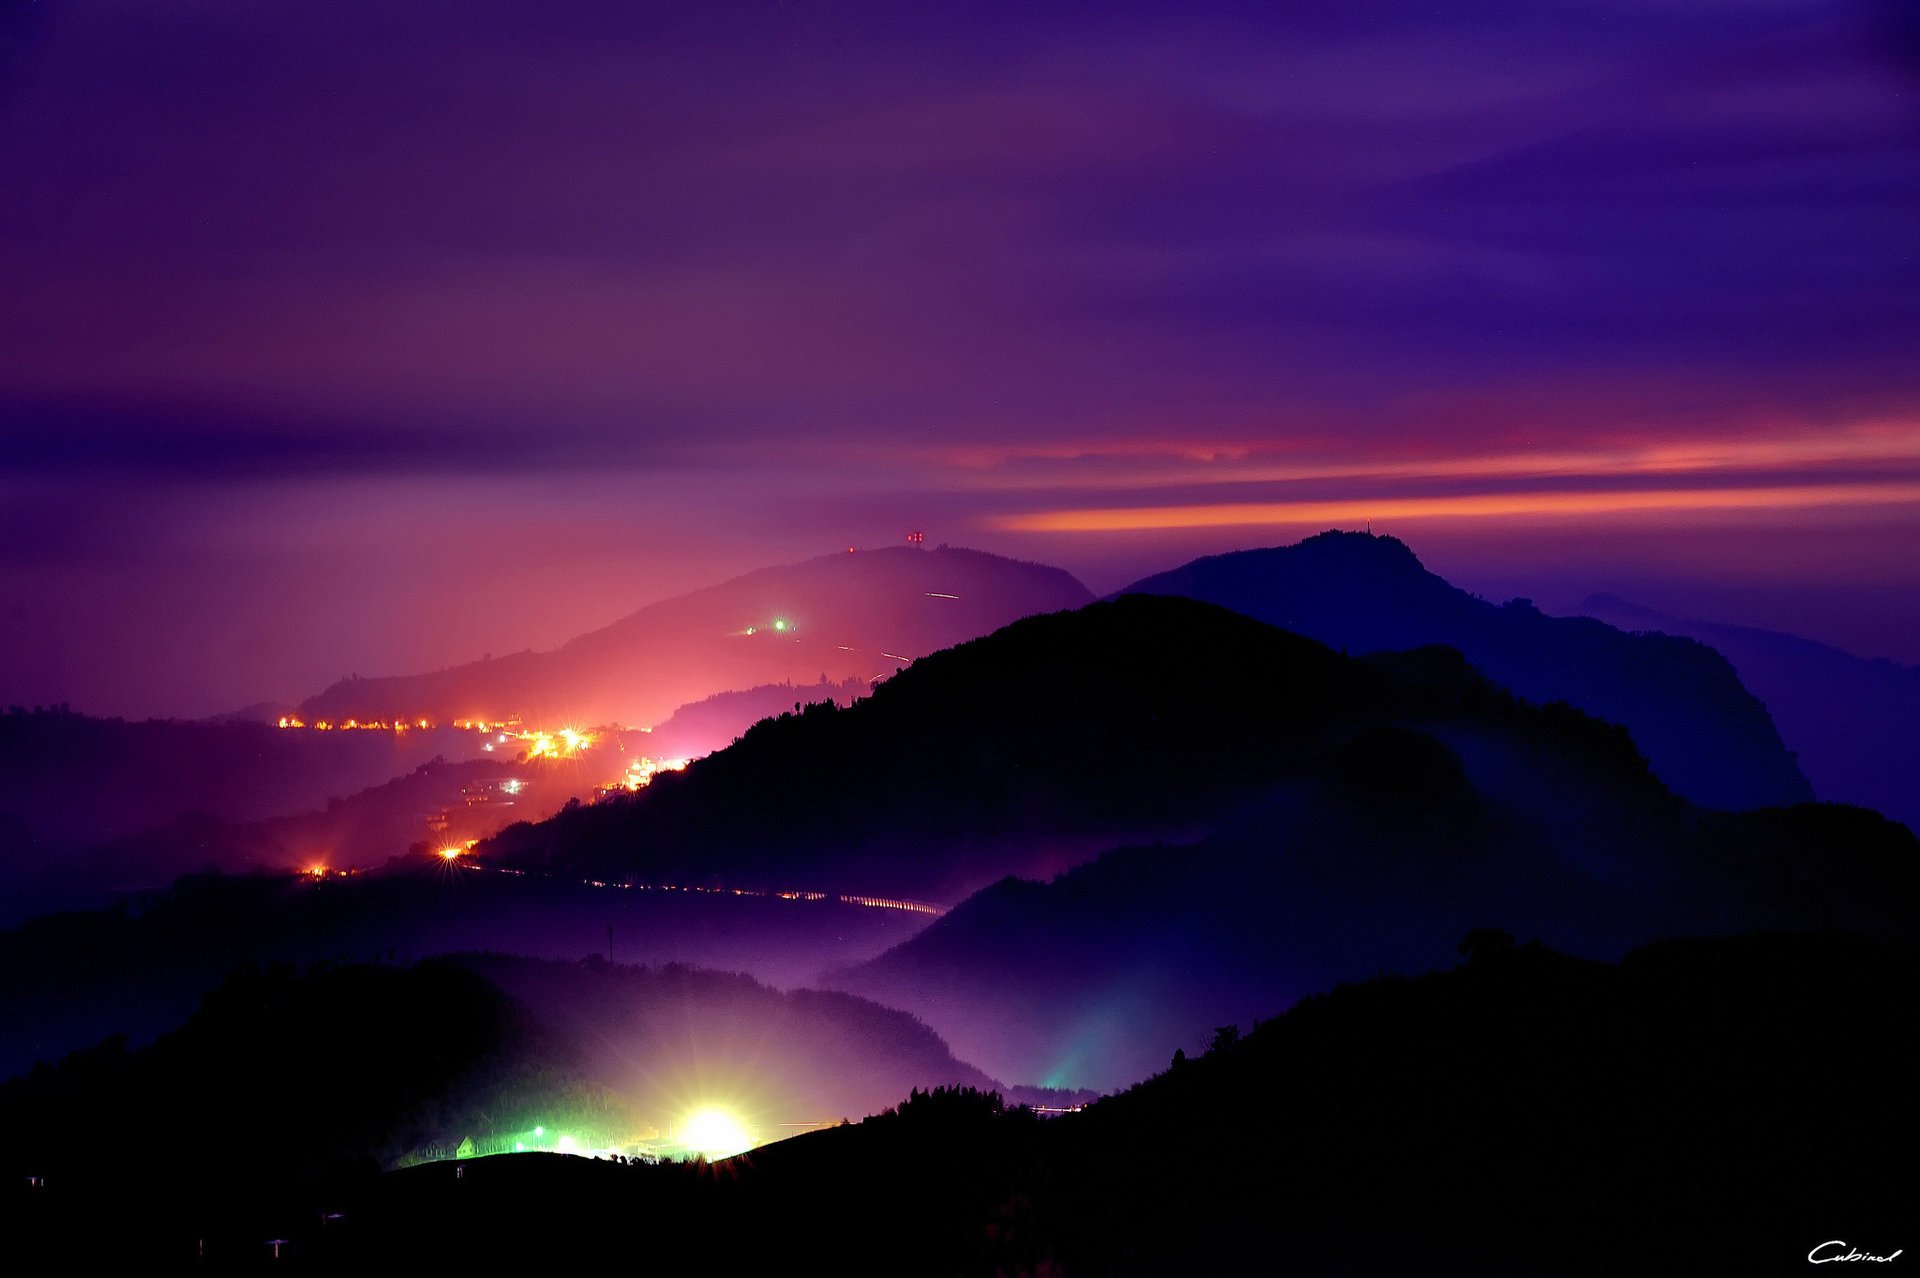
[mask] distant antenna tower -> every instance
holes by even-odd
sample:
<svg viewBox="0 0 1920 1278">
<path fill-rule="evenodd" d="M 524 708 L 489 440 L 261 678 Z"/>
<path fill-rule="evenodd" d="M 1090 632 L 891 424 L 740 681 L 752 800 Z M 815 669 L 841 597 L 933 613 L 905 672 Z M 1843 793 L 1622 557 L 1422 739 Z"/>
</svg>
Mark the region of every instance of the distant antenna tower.
<svg viewBox="0 0 1920 1278">
<path fill-rule="evenodd" d="M 908 533 L 906 538 L 907 544 L 918 546 L 924 544 L 925 536 L 924 532 L 916 530 Z"/>
</svg>

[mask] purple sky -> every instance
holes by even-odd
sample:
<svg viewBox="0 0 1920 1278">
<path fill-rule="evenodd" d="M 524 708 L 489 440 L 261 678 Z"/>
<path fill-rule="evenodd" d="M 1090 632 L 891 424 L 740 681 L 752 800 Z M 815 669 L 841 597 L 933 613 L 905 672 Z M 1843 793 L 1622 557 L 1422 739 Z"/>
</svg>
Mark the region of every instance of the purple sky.
<svg viewBox="0 0 1920 1278">
<path fill-rule="evenodd" d="M 0 1 L 0 701 L 62 701 L 104 713 L 201 713 L 310 692 L 341 673 L 397 672 L 558 641 L 648 601 L 746 569 L 927 529 L 930 538 L 1059 563 L 1102 591 L 1193 555 L 1373 520 L 1465 587 L 1566 606 L 1593 589 L 1920 662 L 1920 17 L 1898 0 L 1310 0 L 1282 5 L 631 4 L 625 0 Z"/>
</svg>

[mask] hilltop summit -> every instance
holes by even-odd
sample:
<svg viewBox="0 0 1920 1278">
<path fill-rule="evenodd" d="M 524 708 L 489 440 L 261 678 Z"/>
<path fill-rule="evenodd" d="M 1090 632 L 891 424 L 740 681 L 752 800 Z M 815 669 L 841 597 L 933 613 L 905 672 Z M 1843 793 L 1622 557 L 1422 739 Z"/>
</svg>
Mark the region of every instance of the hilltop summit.
<svg viewBox="0 0 1920 1278">
<path fill-rule="evenodd" d="M 766 568 L 644 608 L 554 649 L 470 662 L 432 673 L 340 681 L 300 706 L 306 719 L 458 718 L 651 725 L 680 707 L 720 692 L 786 682 L 869 680 L 891 673 L 912 659 L 990 632 L 1023 616 L 1077 607 L 1092 599 L 1086 588 L 1063 570 L 943 545 L 930 551 L 908 546 L 836 553 L 789 565 Z"/>
<path fill-rule="evenodd" d="M 1545 615 L 1524 598 L 1496 605 L 1459 589 L 1425 568 L 1408 545 L 1390 536 L 1329 530 L 1295 544 L 1205 557 L 1136 582 L 1119 593 L 1173 595 L 1211 602 L 1357 655 L 1439 644 L 1457 649 L 1482 673 L 1521 697 L 1540 703 L 1560 701 L 1628 728 L 1653 768 L 1678 794 L 1703 805 L 1731 810 L 1808 801 L 1813 793 L 1761 702 L 1749 692 L 1724 656 L 1702 642 L 1660 634 L 1627 633 L 1590 618 L 1558 618 Z"/>
</svg>

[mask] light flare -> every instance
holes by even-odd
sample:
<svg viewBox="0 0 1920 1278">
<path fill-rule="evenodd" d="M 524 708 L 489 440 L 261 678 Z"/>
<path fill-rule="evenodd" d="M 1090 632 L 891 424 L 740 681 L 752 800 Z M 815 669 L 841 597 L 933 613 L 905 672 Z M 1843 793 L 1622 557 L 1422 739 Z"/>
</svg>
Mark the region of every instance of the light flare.
<svg viewBox="0 0 1920 1278">
<path fill-rule="evenodd" d="M 715 1106 L 706 1106 L 688 1115 L 681 1127 L 680 1142 L 684 1147 L 711 1160 L 729 1157 L 752 1148 L 756 1142 L 749 1131 L 733 1113 Z"/>
</svg>

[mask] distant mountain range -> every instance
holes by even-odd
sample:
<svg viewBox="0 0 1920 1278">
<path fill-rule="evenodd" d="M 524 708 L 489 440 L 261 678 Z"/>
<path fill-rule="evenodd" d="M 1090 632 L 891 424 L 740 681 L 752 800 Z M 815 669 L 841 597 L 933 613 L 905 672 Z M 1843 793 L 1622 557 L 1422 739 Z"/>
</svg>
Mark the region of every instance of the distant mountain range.
<svg viewBox="0 0 1920 1278">
<path fill-rule="evenodd" d="M 1920 936 L 1920 844 L 1907 829 L 1866 810 L 1816 804 L 1731 815 L 1687 809 L 1607 755 L 1603 737 L 1583 757 L 1576 740 L 1536 727 L 1500 739 L 1477 726 L 1439 725 L 1422 733 L 1392 730 L 1358 739 L 1330 755 L 1272 801 L 1197 844 L 1119 849 L 1048 883 L 1010 878 L 972 897 L 907 942 L 827 983 L 915 1012 L 988 1071 L 1058 1086 L 1119 1087 L 1152 1073 L 1177 1046 L 1194 1052 L 1213 1028 L 1380 971 L 1419 972 L 1446 965 L 1461 938 L 1477 929 L 1500 928 L 1590 956 L 1609 957 L 1661 936 L 1840 930 L 1906 942 Z"/>
<path fill-rule="evenodd" d="M 1197 838 L 1340 743 L 1372 728 L 1441 726 L 1489 739 L 1539 732 L 1548 720 L 1488 694 L 1460 661 L 1434 655 L 1363 661 L 1219 607 L 1170 596 L 1132 595 L 1077 611 L 1034 617 L 924 659 L 848 708 L 817 705 L 757 725 L 735 745 L 629 799 L 506 831 L 482 851 L 513 863 L 678 882 L 817 888 L 950 901 L 1009 873 L 1049 875 L 1124 842 Z M 1657 675 L 1662 653 L 1683 658 L 1662 679 L 1697 666 L 1729 694 L 1730 710 L 1773 741 L 1759 752 L 1790 769 L 1762 709 L 1739 686 L 1724 661 L 1691 640 L 1636 639 L 1593 622 L 1569 624 L 1573 632 L 1647 656 Z M 1615 755 L 1641 771 L 1641 790 L 1667 800 L 1622 732 Z M 1522 624 L 1552 632 L 1560 623 L 1537 617 Z"/>
<path fill-rule="evenodd" d="M 759 572 L 652 607 L 554 651 L 470 664 L 424 677 L 346 681 L 295 712 L 309 718 L 394 717 L 393 701 L 426 702 L 422 718 L 529 717 L 534 728 L 608 717 L 652 717 L 657 731 L 620 744 L 657 757 L 692 757 L 728 744 L 759 718 L 825 700 L 846 704 L 909 656 L 992 629 L 1006 619 L 1085 603 L 1087 593 L 1064 572 L 945 547 L 841 554 Z M 1202 560 L 1139 585 L 1219 596 L 1236 609 L 1301 627 L 1355 652 L 1439 638 L 1519 668 L 1522 693 L 1544 701 L 1558 696 L 1629 725 L 1661 774 L 1691 799 L 1730 806 L 1794 800 L 1807 794 L 1762 710 L 1713 652 L 1690 642 L 1624 635 L 1592 622 L 1545 618 L 1523 606 L 1494 607 L 1447 586 L 1392 539 L 1330 533 L 1289 548 Z M 0 716 L 0 877 L 21 883 L 51 864 L 68 901 L 132 880 L 97 857 L 75 859 L 70 852 L 137 834 L 151 847 L 187 845 L 154 831 L 199 813 L 231 826 L 304 811 L 410 772 L 435 757 L 478 758 L 480 739 L 445 728 L 404 734 L 281 732 L 257 722 L 131 724 L 45 711 Z M 1878 768 L 1878 784 L 1830 793 L 1913 802 L 1875 727 L 1895 717 L 1883 711 L 1855 736 L 1833 724 L 1834 750 L 1854 749 L 1855 772 Z M 974 745 L 982 759 L 1028 711 L 1007 693 L 1026 677 L 1013 670 L 1011 684 L 975 686 L 981 704 L 1002 707 Z M 1117 839 L 1168 834 L 1165 824 L 1109 826 L 1078 847 L 1057 841 L 1047 855 L 1059 869 Z M 946 887 L 954 897 L 992 880 L 988 868 L 1038 872 L 1046 863 L 969 866 Z M 612 709 L 614 687 L 644 690 L 647 714 Z M 581 771 L 581 796 L 613 780 L 617 768 Z M 1114 668 L 1110 687 L 1130 696 L 1140 685 L 1130 669 Z M 973 807 L 992 793 L 947 791 L 946 807 Z M 941 757 L 932 741 L 913 747 L 920 760 Z M 223 852 L 194 864 L 241 865 Z M 1165 681 L 1150 655 L 1137 669 Z M 679 707 L 663 718 L 652 713 L 669 700 Z M 956 818 L 927 810 L 936 827 Z M 477 699 L 455 689 L 492 689 Z"/>
<path fill-rule="evenodd" d="M 435 715 L 565 712 L 644 718 L 621 698 L 665 670 L 739 682 L 618 745 L 664 748 L 776 709 L 721 750 L 639 791 L 504 829 L 466 859 L 410 858 L 367 876 L 198 876 L 112 908 L 42 917 L 0 934 L 0 1073 L 118 1031 L 143 1039 L 178 1025 L 201 992 L 246 963 L 187 1026 L 142 1049 L 111 1041 L 0 1087 L 6 1236 L 60 1240 L 91 1220 L 125 1260 L 179 1259 L 210 1237 L 235 1266 L 264 1261 L 260 1239 L 295 1239 L 307 1258 L 608 1257 L 690 1232 L 689 1258 L 731 1228 L 782 1253 L 802 1240 L 849 1272 L 1409 1272 L 1623 1271 L 1643 1234 L 1595 1239 L 1594 1222 L 1663 1219 L 1662 1245 L 1697 1273 L 1732 1255 L 1841 1236 L 1782 1218 L 1782 1202 L 1883 1215 L 1892 1181 L 1865 1175 L 1875 1121 L 1910 1128 L 1903 1059 L 1882 1040 L 1911 998 L 1920 921 L 1920 840 L 1868 810 L 1814 802 L 1765 711 L 1712 648 L 1466 596 L 1390 539 L 1331 533 L 1291 547 L 1203 561 L 1091 603 L 1064 574 L 955 550 L 832 557 L 692 595 L 496 677 L 493 661 L 388 687 L 493 687 L 502 699 Z M 144 812 L 212 779 L 318 771 L 351 734 L 22 716 L 4 732 L 20 802 Z M 545 1112 L 606 1134 L 715 1090 L 751 1107 L 764 1085 L 811 1123 L 879 1104 L 905 1086 L 940 1085 L 870 1123 L 818 1133 L 711 1171 L 463 1159 L 455 1133 L 501 1142 Z M 395 838 L 413 809 L 500 774 L 497 763 L 433 764 L 323 813 L 247 826 L 196 818 L 131 847 L 240 849 Z M 1026 616 L 927 654 L 874 685 L 849 637 L 842 667 L 813 661 L 815 627 L 925 639 L 1017 606 Z M 1170 1068 L 1149 1084 L 1050 1126 L 979 1094 L 996 1079 L 1066 1088 L 1120 1086 Z M 178 1112 L 231 1140 L 185 1140 L 160 1177 L 114 1142 Z M 676 967 L 638 972 L 599 957 L 745 968 L 767 982 Z M 456 1163 L 376 1179 L 377 1163 L 438 1152 Z M 988 586 L 974 611 L 943 609 L 968 571 Z M 1655 937 L 1769 935 L 1667 944 L 1599 965 Z M 1705 1251 L 1686 1232 L 1701 1215 L 1725 1224 Z M 567 1221 L 566 1247 L 524 1233 Z M 928 926 L 914 902 L 959 903 Z"/>
<path fill-rule="evenodd" d="M 1356 655 L 1439 644 L 1455 648 L 1492 681 L 1533 702 L 1562 701 L 1628 729 L 1653 768 L 1676 792 L 1701 805 L 1731 810 L 1805 801 L 1814 797 L 1760 700 L 1745 688 L 1727 660 L 1704 644 L 1664 635 L 1624 633 L 1593 619 L 1548 617 L 1522 598 L 1497 606 L 1458 589 L 1424 568 L 1409 547 L 1392 537 L 1329 531 L 1293 545 L 1210 556 L 1141 580 L 1119 592 L 1174 595 L 1211 602 Z"/>
<path fill-rule="evenodd" d="M 944 546 L 932 550 L 904 547 L 836 554 L 757 572 L 647 607 L 548 652 L 524 652 L 417 675 L 348 679 L 301 703 L 305 718 L 523 719 L 542 726 L 618 723 L 651 727 L 675 709 L 717 693 L 779 683 L 878 679 L 931 652 L 989 632 L 1021 616 L 1080 606 L 1092 598 L 1083 586 L 1062 570 Z"/>
<path fill-rule="evenodd" d="M 759 724 L 733 746 L 629 799 L 506 830 L 479 851 L 522 868 L 722 887 L 805 888 L 938 900 L 1013 872 L 1039 879 L 1130 842 L 1050 884 L 1005 881 L 973 898 L 894 952 L 835 979 L 847 988 L 918 1013 L 993 1073 L 1055 1085 L 1109 1086 L 1130 1081 L 1217 1016 L 1278 1004 L 1372 970 L 1427 970 L 1473 927 L 1499 926 L 1591 954 L 1613 954 L 1660 935 L 1839 927 L 1904 938 L 1920 924 L 1920 851 L 1907 831 L 1867 811 L 1809 805 L 1725 815 L 1687 803 L 1655 777 L 1627 732 L 1564 705 L 1521 702 L 1443 647 L 1357 658 L 1215 606 L 1174 596 L 1142 594 L 1035 618 L 920 661 L 848 708 L 821 704 Z M 1725 674 L 1725 663 L 1691 641 L 1635 640 L 1591 622 L 1574 628 L 1657 655 L 1672 650 Z"/>
<path fill-rule="evenodd" d="M 1920 667 L 1861 657 L 1790 634 L 1677 617 L 1644 608 L 1609 594 L 1596 594 L 1582 603 L 1583 612 L 1623 629 L 1681 635 L 1710 644 L 1730 660 L 1743 683 L 1766 703 L 1785 743 L 1821 799 L 1870 806 L 1920 831 L 1920 682 Z"/>
</svg>

